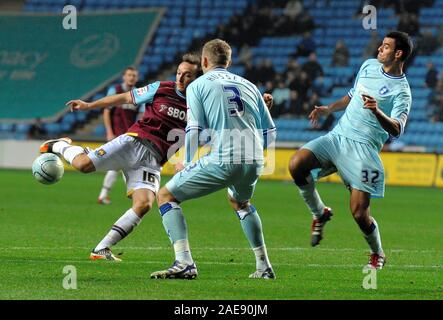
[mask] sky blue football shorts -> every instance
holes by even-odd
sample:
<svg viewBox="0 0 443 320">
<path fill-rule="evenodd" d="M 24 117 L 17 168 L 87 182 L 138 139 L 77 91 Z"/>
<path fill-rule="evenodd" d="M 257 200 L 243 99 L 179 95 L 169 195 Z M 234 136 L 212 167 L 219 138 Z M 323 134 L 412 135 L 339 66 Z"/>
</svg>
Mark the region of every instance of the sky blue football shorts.
<svg viewBox="0 0 443 320">
<path fill-rule="evenodd" d="M 177 201 L 182 202 L 190 199 L 197 198 L 213 193 L 224 188 L 228 188 L 228 192 L 230 196 L 240 203 L 251 199 L 253 195 L 257 181 L 261 171 L 262 166 L 255 164 L 228 164 L 215 161 L 208 156 L 205 156 L 194 163 L 192 163 L 179 172 L 166 184 L 166 188 L 170 191 Z"/>
<path fill-rule="evenodd" d="M 346 185 L 354 189 L 360 190 L 371 194 L 372 197 L 380 198 L 384 197 L 384 191 L 385 187 L 384 178 L 384 168 L 377 149 L 368 144 L 356 141 L 332 132 L 313 140 L 304 145 L 302 148 L 310 150 L 316 157 L 324 169 L 329 168 L 334 165 Z"/>
</svg>

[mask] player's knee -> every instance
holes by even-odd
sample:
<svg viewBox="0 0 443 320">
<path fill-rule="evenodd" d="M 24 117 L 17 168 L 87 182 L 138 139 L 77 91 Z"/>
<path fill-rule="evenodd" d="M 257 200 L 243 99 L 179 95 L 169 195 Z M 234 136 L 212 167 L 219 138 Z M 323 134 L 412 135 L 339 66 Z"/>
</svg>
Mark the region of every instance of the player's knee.
<svg viewBox="0 0 443 320">
<path fill-rule="evenodd" d="M 289 170 L 292 176 L 296 175 L 300 166 L 300 160 L 297 153 L 296 152 L 291 158 L 289 162 Z"/>
<path fill-rule="evenodd" d="M 171 194 L 167 188 L 163 187 L 159 190 L 159 191 L 157 195 L 157 201 L 159 206 L 160 206 L 168 202 L 176 202 L 176 200 L 172 194 Z"/>
<path fill-rule="evenodd" d="M 133 210 L 141 217 L 147 213 L 152 209 L 152 201 L 151 201 L 147 198 L 145 199 L 139 199 L 134 201 L 133 206 Z"/>
<path fill-rule="evenodd" d="M 90 158 L 86 155 L 85 154 L 81 154 L 79 155 L 73 159 L 72 164 L 72 166 L 81 172 L 85 173 L 89 173 L 95 171 L 95 168 L 93 163 Z"/>
<path fill-rule="evenodd" d="M 366 220 L 368 216 L 368 206 L 366 203 L 360 202 L 356 202 L 351 204 L 351 211 L 354 218 L 357 222 Z"/>
<path fill-rule="evenodd" d="M 231 206 L 235 211 L 244 210 L 248 209 L 250 205 L 250 201 L 249 200 L 241 202 L 239 202 L 233 198 L 229 195 L 228 196 L 228 202 L 229 202 Z"/>
<path fill-rule="evenodd" d="M 306 178 L 309 174 L 309 170 L 305 169 L 304 162 L 304 161 L 300 154 L 298 152 L 292 156 L 289 162 L 289 171 L 295 183 L 299 186 L 304 185 L 307 183 Z"/>
</svg>

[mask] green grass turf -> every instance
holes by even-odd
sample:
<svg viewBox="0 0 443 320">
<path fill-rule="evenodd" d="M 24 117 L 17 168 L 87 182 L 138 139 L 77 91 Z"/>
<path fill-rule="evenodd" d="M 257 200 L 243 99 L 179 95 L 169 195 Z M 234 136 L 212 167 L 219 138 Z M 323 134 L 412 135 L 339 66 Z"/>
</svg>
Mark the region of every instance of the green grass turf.
<svg viewBox="0 0 443 320">
<path fill-rule="evenodd" d="M 193 256 L 199 268 L 199 277 L 196 281 L 176 280 L 150 280 L 149 273 L 167 267 L 173 262 L 173 253 L 156 207 L 144 219 L 141 225 L 115 248 L 115 252 L 124 251 L 123 263 L 93 262 L 88 260 L 89 252 L 105 234 L 118 217 L 130 207 L 130 201 L 124 197 L 124 186 L 121 177 L 111 193 L 113 203 L 109 206 L 98 206 L 96 200 L 103 177 L 101 173 L 86 175 L 69 171 L 57 185 L 47 186 L 36 183 L 29 171 L 0 171 L 0 299 L 443 299 L 443 217 L 441 207 L 442 189 L 387 187 L 386 198 L 373 201 L 372 211 L 379 224 L 388 261 L 386 268 L 377 273 L 377 290 L 362 289 L 363 274 L 362 267 L 367 261 L 367 246 L 349 212 L 348 206 L 349 196 L 345 188 L 338 184 L 319 184 L 319 190 L 326 203 L 334 208 L 335 214 L 332 221 L 327 225 L 325 237 L 320 247 L 309 248 L 309 231 L 311 218 L 293 185 L 288 183 L 259 181 L 253 202 L 261 215 L 269 254 L 277 275 L 277 281 L 248 279 L 248 274 L 254 271 L 255 261 L 235 214 L 229 209 L 224 191 L 182 204 L 187 219 Z M 78 290 L 66 290 L 62 288 L 63 269 L 68 264 L 77 268 Z"/>
</svg>

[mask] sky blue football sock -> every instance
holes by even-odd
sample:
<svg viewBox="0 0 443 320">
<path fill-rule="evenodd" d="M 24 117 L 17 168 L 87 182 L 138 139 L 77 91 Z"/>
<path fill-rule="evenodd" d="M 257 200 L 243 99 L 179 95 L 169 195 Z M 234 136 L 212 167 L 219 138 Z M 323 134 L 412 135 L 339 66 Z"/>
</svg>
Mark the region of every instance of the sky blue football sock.
<svg viewBox="0 0 443 320">
<path fill-rule="evenodd" d="M 245 235 L 248 240 L 256 258 L 256 270 L 265 270 L 272 267 L 269 261 L 265 244 L 264 243 L 264 239 L 261 220 L 254 206 L 250 205 L 248 209 L 244 210 L 240 210 L 236 212 L 240 220 L 241 225 Z"/>
<path fill-rule="evenodd" d="M 175 255 L 177 260 L 188 264 L 192 264 L 193 262 L 188 242 L 187 227 L 185 219 L 183 215 L 181 207 L 175 202 L 169 202 L 164 204 L 159 208 L 165 230 L 172 243 L 174 247 Z"/>
<path fill-rule="evenodd" d="M 372 222 L 368 230 L 363 231 L 364 237 L 368 244 L 371 250 L 371 253 L 382 254 L 383 254 L 382 244 L 381 242 L 381 238 L 377 222 L 374 218 L 372 218 Z"/>
<path fill-rule="evenodd" d="M 299 192 L 304 201 L 312 214 L 316 218 L 320 218 L 323 214 L 325 206 L 321 199 L 319 194 L 315 187 L 315 183 L 310 176 L 307 178 L 308 184 L 302 186 L 298 186 Z"/>
<path fill-rule="evenodd" d="M 247 238 L 252 248 L 261 247 L 264 243 L 261 220 L 255 208 L 251 205 L 247 210 L 240 210 L 236 212 L 240 220 L 241 225 L 245 235 Z"/>
</svg>

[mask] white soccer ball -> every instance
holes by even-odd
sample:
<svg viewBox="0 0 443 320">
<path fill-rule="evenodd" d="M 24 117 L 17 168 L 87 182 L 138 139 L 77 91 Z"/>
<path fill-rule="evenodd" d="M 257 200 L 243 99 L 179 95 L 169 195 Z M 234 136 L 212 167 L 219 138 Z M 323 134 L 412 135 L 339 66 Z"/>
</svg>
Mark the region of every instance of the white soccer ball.
<svg viewBox="0 0 443 320">
<path fill-rule="evenodd" d="M 32 173 L 36 180 L 40 183 L 50 185 L 48 184 L 53 184 L 59 181 L 62 177 L 64 173 L 64 167 L 63 163 L 60 158 L 56 155 L 51 153 L 44 153 L 34 160 L 32 167 Z"/>
</svg>

